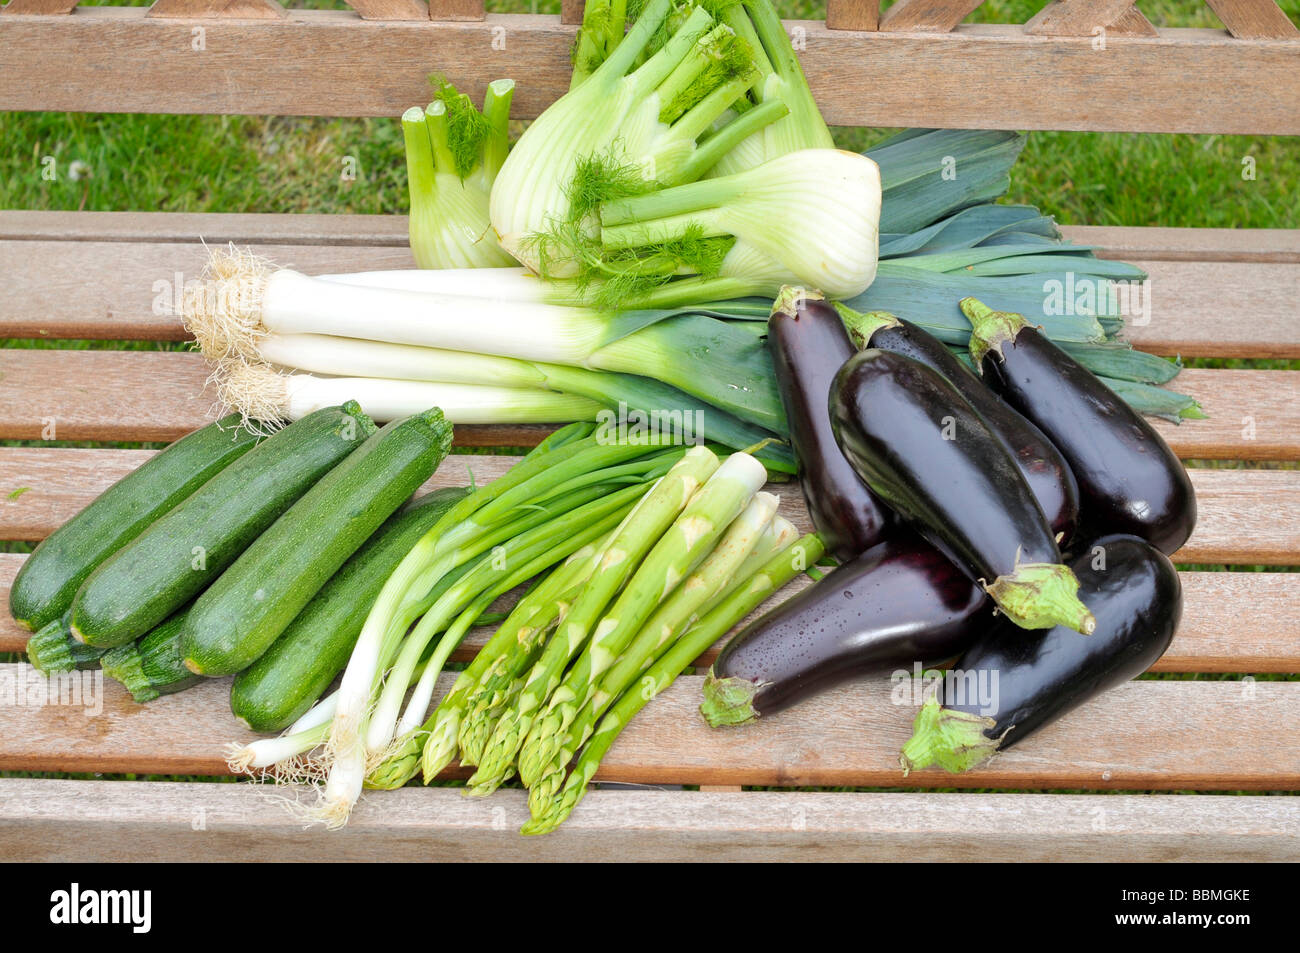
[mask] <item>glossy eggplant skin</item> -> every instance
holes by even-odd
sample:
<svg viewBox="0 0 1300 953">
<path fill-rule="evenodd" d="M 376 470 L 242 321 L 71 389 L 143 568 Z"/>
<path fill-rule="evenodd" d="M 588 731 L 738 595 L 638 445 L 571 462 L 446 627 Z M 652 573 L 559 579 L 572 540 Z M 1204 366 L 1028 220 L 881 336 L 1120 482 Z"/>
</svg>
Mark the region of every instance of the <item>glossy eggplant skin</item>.
<svg viewBox="0 0 1300 953">
<path fill-rule="evenodd" d="M 1182 595 L 1180 579 L 1168 557 L 1137 537 L 1113 534 L 1090 543 L 1071 564 L 1080 582 L 1080 595 L 1098 620 L 1095 631 L 1088 637 L 1061 626 L 1040 632 L 1011 631 L 1005 621 L 990 628 L 954 666 L 971 684 L 988 684 L 996 672 L 997 712 L 981 711 L 978 703 L 958 704 L 939 695 L 944 707 L 989 716 L 995 723 L 983 732 L 988 739 L 1002 739 L 999 748 L 1006 748 L 1099 694 L 1144 672 L 1166 651 L 1181 617 Z"/>
<path fill-rule="evenodd" d="M 920 663 L 939 662 L 958 656 L 993 623 L 991 602 L 982 589 L 936 550 L 913 533 L 903 531 L 832 571 L 824 579 L 761 616 L 730 640 L 714 664 L 709 679 L 742 679 L 753 685 L 749 704 L 755 717 L 768 716 L 852 677 L 885 674 Z"/>
<path fill-rule="evenodd" d="M 836 372 L 856 352 L 837 312 L 828 303 L 815 297 L 800 297 L 788 311 L 774 310 L 768 323 L 768 344 L 773 358 L 779 391 L 787 417 L 804 495 L 814 526 L 830 551 L 839 561 L 849 560 L 882 540 L 895 523 L 893 516 L 860 479 L 836 443 L 828 410 L 828 397 Z"/>
<path fill-rule="evenodd" d="M 999 398 L 939 340 L 920 327 L 901 318 L 896 324 L 879 328 L 869 337 L 868 346 L 915 359 L 941 374 L 960 392 L 1006 446 L 1028 484 L 1054 533 L 1066 544 L 1074 534 L 1079 512 L 1079 490 L 1074 476 L 1063 455 L 1040 429 Z"/>
<path fill-rule="evenodd" d="M 1185 468 L 1148 422 L 1094 376 L 1032 327 L 1024 327 L 1009 341 L 983 355 L 980 366 L 984 381 L 1005 401 L 1038 426 L 1064 455 L 1077 481 L 1080 495 L 1080 537 L 1122 532 L 1140 537 L 1170 556 L 1184 544 L 1195 526 L 1197 509 L 1194 492 Z"/>
<path fill-rule="evenodd" d="M 1059 564 L 1062 558 L 1050 527 L 1009 451 L 965 398 L 940 374 L 910 357 L 873 348 L 858 352 L 838 373 L 831 393 L 831 416 L 838 442 L 846 457 L 874 493 L 928 541 L 976 580 L 990 582 L 1015 570 L 1018 563 Z"/>
</svg>

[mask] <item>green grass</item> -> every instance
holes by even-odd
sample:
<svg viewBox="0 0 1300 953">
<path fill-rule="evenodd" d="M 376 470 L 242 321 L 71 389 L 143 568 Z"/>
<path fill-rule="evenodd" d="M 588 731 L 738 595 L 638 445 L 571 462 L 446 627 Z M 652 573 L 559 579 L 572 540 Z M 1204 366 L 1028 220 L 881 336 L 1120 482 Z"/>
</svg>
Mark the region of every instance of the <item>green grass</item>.
<svg viewBox="0 0 1300 953">
<path fill-rule="evenodd" d="M 398 213 L 405 210 L 405 176 L 399 120 L 187 116 L 0 113 L 6 148 L 0 156 L 0 208 L 226 212 Z M 1198 226 L 1294 228 L 1300 223 L 1291 188 L 1300 178 L 1300 145 L 1291 137 L 1035 132 L 1016 170 L 1008 201 L 1036 205 L 1065 224 Z M 1203 0 L 1146 0 L 1142 11 L 1159 26 L 1219 26 Z M 1025 22 L 1042 2 L 989 0 L 969 18 L 971 22 Z M 556 13 L 559 0 L 490 0 L 492 11 Z M 885 130 L 839 129 L 836 136 L 843 146 L 861 149 L 885 135 Z M 778 0 L 778 7 L 789 17 L 820 18 L 824 5 L 803 0 Z M 1255 158 L 1256 179 L 1242 179 L 1242 158 Z M 67 174 L 72 163 L 81 162 L 90 174 L 74 180 Z M 1283 8 L 1300 20 L 1300 0 L 1283 0 Z M 43 178 L 46 156 L 54 161 L 55 179 Z M 356 179 L 343 176 L 345 164 L 355 161 Z M 292 5 L 341 8 L 341 1 Z M 439 64 L 431 51 L 430 69 Z"/>
</svg>

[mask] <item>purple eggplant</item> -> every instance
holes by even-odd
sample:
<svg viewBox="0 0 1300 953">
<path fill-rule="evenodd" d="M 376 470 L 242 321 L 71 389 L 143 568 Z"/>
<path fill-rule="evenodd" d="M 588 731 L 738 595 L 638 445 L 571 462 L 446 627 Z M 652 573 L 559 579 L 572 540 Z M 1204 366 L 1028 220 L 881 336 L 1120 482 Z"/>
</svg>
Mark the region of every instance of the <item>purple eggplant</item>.
<svg viewBox="0 0 1300 953">
<path fill-rule="evenodd" d="M 802 489 L 814 526 L 829 550 L 840 561 L 849 560 L 882 540 L 893 522 L 892 515 L 861 481 L 836 444 L 827 408 L 831 384 L 838 369 L 856 352 L 835 309 L 814 292 L 786 287 L 775 301 L 768 324 L 768 343 L 774 363 L 779 392 L 787 416 Z"/>
<path fill-rule="evenodd" d="M 1000 399 L 939 340 L 919 326 L 886 312 L 859 313 L 837 303 L 838 310 L 855 345 L 860 349 L 875 348 L 910 357 L 938 372 L 954 385 L 1006 446 L 1020 470 L 1059 541 L 1069 541 L 1073 536 L 1078 515 L 1079 493 L 1076 481 L 1064 457 L 1040 429 Z"/>
<path fill-rule="evenodd" d="M 830 687 L 857 676 L 884 674 L 919 663 L 940 662 L 961 654 L 992 622 L 992 604 L 981 588 L 930 545 L 905 530 L 832 571 L 824 579 L 766 613 L 732 638 L 714 663 L 705 684 L 701 712 L 713 727 L 743 723 L 777 712 Z"/>
<path fill-rule="evenodd" d="M 973 579 L 981 583 L 1002 612 L 1023 628 L 1046 628 L 1063 623 L 1085 634 L 1091 630 L 1092 616 L 1077 596 L 1078 582 L 1063 563 L 1054 534 L 1009 451 L 964 397 L 940 374 L 912 358 L 875 349 L 858 352 L 838 373 L 831 392 L 831 416 L 840 448 L 876 496 Z"/>
<path fill-rule="evenodd" d="M 1169 556 L 1176 552 L 1190 536 L 1196 522 L 1196 502 L 1191 482 L 1183 465 L 1149 423 L 1085 368 L 1033 328 L 1021 315 L 993 311 L 971 297 L 960 302 L 974 329 L 970 347 L 972 361 L 992 390 L 1041 429 L 1066 458 L 1080 488 L 1080 536 L 1125 533 L 1145 539 Z"/>
<path fill-rule="evenodd" d="M 935 763 L 955 774 L 967 770 L 1101 693 L 1146 671 L 1167 649 L 1181 616 L 1182 595 L 1178 573 L 1165 555 L 1136 536 L 1114 535 L 1098 539 L 1071 563 L 1080 583 L 1080 592 L 1097 619 L 1096 629 L 1088 639 L 1060 626 L 1041 633 L 1009 633 L 1007 623 L 994 625 L 963 655 L 934 698 L 927 700 L 916 717 L 913 736 L 903 748 L 901 760 L 905 772 Z"/>
</svg>

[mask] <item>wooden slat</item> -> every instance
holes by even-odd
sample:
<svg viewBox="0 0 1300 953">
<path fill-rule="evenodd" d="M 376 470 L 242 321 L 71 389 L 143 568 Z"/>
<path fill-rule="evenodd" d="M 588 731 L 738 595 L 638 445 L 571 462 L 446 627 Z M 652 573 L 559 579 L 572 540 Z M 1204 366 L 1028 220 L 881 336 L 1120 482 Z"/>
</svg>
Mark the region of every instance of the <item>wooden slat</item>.
<svg viewBox="0 0 1300 953">
<path fill-rule="evenodd" d="M 347 0 L 349 6 L 360 14 L 363 19 L 372 20 L 427 20 L 430 15 L 429 6 L 422 0 Z M 481 10 L 481 1 L 478 8 Z"/>
<path fill-rule="evenodd" d="M 1291 565 L 1300 563 L 1300 470 L 1217 470 L 1195 469 L 1190 472 L 1198 500 L 1199 520 L 1193 536 L 1175 558 L 1185 564 Z M 0 540 L 41 540 L 142 461 L 150 451 L 84 450 L 54 448 L 0 448 Z M 466 484 L 470 468 L 479 484 L 494 478 L 519 459 L 507 456 L 453 455 L 444 462 L 426 488 Z M 791 485 L 770 487 L 783 497 L 783 510 L 802 530 L 812 529 L 803 504 Z"/>
<path fill-rule="evenodd" d="M 826 7 L 827 11 L 825 24 L 827 29 L 841 31 L 851 30 L 856 31 L 874 31 L 878 27 L 880 15 L 880 0 L 827 0 Z"/>
<path fill-rule="evenodd" d="M 146 15 L 151 18 L 195 19 L 224 18 L 235 20 L 266 19 L 284 19 L 287 15 L 285 9 L 274 0 L 155 0 Z"/>
<path fill-rule="evenodd" d="M 466 798 L 456 789 L 412 787 L 367 796 L 343 831 L 307 829 L 256 785 L 0 779 L 0 860 L 56 862 L 277 862 L 292 860 L 323 862 L 532 861 L 780 862 L 837 861 L 992 862 L 996 861 L 1255 862 L 1300 860 L 1300 798 L 986 794 L 592 791 L 560 830 L 543 838 L 524 838 L 515 833 L 528 815 L 523 791 L 504 790 L 487 799 Z"/>
<path fill-rule="evenodd" d="M 486 16 L 484 0 L 430 0 L 427 13 L 428 18 L 437 21 L 482 21 Z"/>
<path fill-rule="evenodd" d="M 0 241 L 68 241 L 195 242 L 200 236 L 211 245 L 224 243 L 280 245 L 300 244 L 317 245 L 408 246 L 407 216 L 358 214 L 267 214 L 59 211 L 0 209 Z M 1065 225 L 1060 227 L 1066 239 L 1096 247 L 1101 257 L 1145 261 L 1237 261 L 1263 263 L 1300 263 L 1300 229 L 1185 228 Z"/>
<path fill-rule="evenodd" d="M 0 15 L 6 14 L 21 15 L 62 15 L 71 14 L 80 0 L 11 0 L 7 4 L 0 8 Z"/>
<path fill-rule="evenodd" d="M 561 24 L 572 25 L 580 24 L 582 20 L 585 7 L 584 0 L 562 0 L 561 9 Z"/>
<path fill-rule="evenodd" d="M 783 714 L 739 728 L 713 731 L 698 714 L 703 676 L 683 676 L 642 711 L 609 751 L 597 777 L 603 780 L 656 784 L 733 784 L 791 786 L 981 787 L 1194 790 L 1281 790 L 1300 788 L 1300 747 L 1277 743 L 1300 730 L 1300 682 L 1246 682 L 1135 681 L 1104 694 L 973 772 L 958 777 L 927 769 L 904 778 L 898 764 L 898 750 L 910 735 L 915 705 L 893 703 L 888 678 L 834 688 Z M 23 663 L 0 665 L 0 770 L 180 774 L 225 774 L 225 743 L 250 741 L 256 735 L 238 726 L 228 709 L 229 679 L 218 679 L 144 705 L 135 704 L 120 686 L 96 672 L 72 676 L 83 692 L 78 696 L 65 681 L 61 704 L 40 705 L 47 684 L 43 676 Z M 449 672 L 439 679 L 438 697 L 446 692 L 455 676 Z"/>
<path fill-rule="evenodd" d="M 184 340 L 186 335 L 174 307 L 184 283 L 198 279 L 207 257 L 200 244 L 96 242 L 0 242 L 0 273 L 16 284 L 0 306 L 0 333 L 10 337 L 114 337 L 136 339 Z M 257 249 L 284 266 L 315 273 L 412 267 L 413 261 L 408 247 L 359 248 L 344 246 L 265 245 Z M 86 281 L 88 273 L 98 278 Z"/>
<path fill-rule="evenodd" d="M 1166 654 L 1151 668 L 1156 672 L 1300 673 L 1300 573 L 1183 572 L 1184 610 L 1178 634 Z M 7 613 L 0 612 L 0 652 L 22 652 L 30 633 L 18 626 Z M 9 586 L 26 556 L 19 554 L 0 554 L 0 606 L 7 605 Z M 489 626 L 473 629 L 452 655 L 454 661 L 470 661 L 493 631 Z M 813 583 L 803 575 L 789 585 L 776 600 L 795 594 Z M 698 666 L 708 666 L 715 658 L 725 638 L 697 659 Z M 515 593 L 502 600 L 502 608 L 513 605 Z M 755 618 L 768 607 L 762 606 L 750 616 Z"/>
<path fill-rule="evenodd" d="M 1025 24 L 1025 34 L 1052 37 L 1091 37 L 1122 22 L 1124 30 L 1131 29 L 1140 22 L 1128 15 L 1133 6 L 1132 0 L 1053 0 Z"/>
<path fill-rule="evenodd" d="M 6 274 L 9 293 L 0 301 L 0 337 L 24 337 L 183 340 L 186 333 L 172 310 L 177 288 L 200 275 L 207 251 L 193 239 L 200 234 L 210 245 L 247 235 L 248 224 L 214 222 L 210 231 L 205 216 L 190 216 L 184 224 L 163 225 L 157 241 L 126 241 L 107 238 L 75 241 L 49 237 L 28 241 L 0 239 L 0 274 Z M 1300 299 L 1300 246 L 1298 242 L 1296 263 L 1145 260 L 1137 254 L 1121 255 L 1149 272 L 1151 312 L 1148 325 L 1130 327 L 1129 338 L 1139 347 L 1169 355 L 1279 358 L 1300 357 L 1300 322 L 1295 319 L 1294 302 Z M 315 244 L 324 224 L 289 222 L 252 247 L 281 265 L 310 273 L 407 268 L 414 265 L 404 239 L 359 245 L 352 240 L 379 232 L 376 222 L 358 223 L 343 244 Z M 122 222 L 118 235 L 142 235 L 142 228 Z M 1118 237 L 1119 241 L 1137 245 L 1137 238 Z M 189 241 L 181 241 L 182 229 L 189 229 Z M 292 241 L 295 232 L 311 243 Z M 69 226 L 53 224 L 55 234 Z M 1212 246 L 1216 240 L 1204 239 L 1201 246 Z M 1157 237 L 1156 245 L 1172 244 Z"/>
<path fill-rule="evenodd" d="M 1274 0 L 1205 0 L 1232 35 L 1240 39 L 1300 39 L 1300 32 Z"/>
<path fill-rule="evenodd" d="M 1095 246 L 1100 257 L 1124 260 L 1165 261 L 1284 263 L 1300 263 L 1300 229 L 1253 229 L 1140 227 L 1063 225 L 1060 229 L 1065 237 L 1077 243 Z"/>
<path fill-rule="evenodd" d="M 134 352 L 0 349 L 0 376 L 0 397 L 0 420 L 8 418 L 16 424 L 8 430 L 0 423 L 1 439 L 170 441 L 223 415 L 211 390 L 204 387 L 209 370 L 199 354 L 187 352 Z M 534 447 L 554 426 L 523 424 L 517 425 L 463 425 L 455 429 L 455 444 L 467 447 Z M 67 376 L 56 378 L 44 376 L 59 373 Z"/>
<path fill-rule="evenodd" d="M 436 69 L 477 99 L 487 82 L 508 72 L 518 83 L 513 113 L 521 119 L 533 116 L 567 89 L 573 28 L 544 15 L 493 15 L 477 23 L 363 21 L 350 11 L 291 10 L 285 20 L 255 23 L 220 20 L 205 24 L 207 52 L 198 58 L 173 35 L 182 25 L 146 16 L 137 8 L 87 7 L 58 24 L 22 17 L 3 18 L 0 46 L 0 110 L 394 116 L 427 97 L 427 74 Z M 793 21 L 807 39 L 803 62 L 819 104 L 831 124 L 933 127 L 1037 128 L 1270 135 L 1300 133 L 1300 98 L 1278 93 L 1295 87 L 1294 47 L 1283 41 L 1238 42 L 1218 30 L 1161 30 L 1159 36 L 1109 39 L 1102 63 L 1088 39 L 1029 36 L 1017 25 L 963 24 L 950 33 L 920 35 L 829 30 L 821 21 Z M 843 81 L 845 64 L 871 63 L 871 96 Z M 1186 77 L 1198 76 L 1197 96 L 1186 96 Z M 492 49 L 501 28 L 508 38 L 506 49 Z"/>
<path fill-rule="evenodd" d="M 1111 24 L 1106 29 L 1108 36 L 1157 36 L 1158 32 L 1154 26 L 1136 6 L 1130 6 L 1128 10 L 1123 13 Z"/>
<path fill-rule="evenodd" d="M 200 355 L 190 352 L 96 351 L 52 349 L 0 349 L 0 439 L 117 440 L 172 440 L 220 416 L 212 390 L 203 390 L 210 369 Z M 1300 372 L 1187 369 L 1170 386 L 1200 400 L 1209 418 L 1175 425 L 1159 420 L 1153 424 L 1183 459 L 1287 460 L 1300 458 Z M 522 446 L 534 444 L 547 429 L 539 426 L 463 427 L 457 429 L 457 442 L 467 446 Z M 53 422 L 53 438 L 46 429 Z"/>
<path fill-rule="evenodd" d="M 881 16 L 879 28 L 882 32 L 933 32 L 946 33 L 951 31 L 972 12 L 982 4 L 984 0 L 897 0 Z"/>
</svg>

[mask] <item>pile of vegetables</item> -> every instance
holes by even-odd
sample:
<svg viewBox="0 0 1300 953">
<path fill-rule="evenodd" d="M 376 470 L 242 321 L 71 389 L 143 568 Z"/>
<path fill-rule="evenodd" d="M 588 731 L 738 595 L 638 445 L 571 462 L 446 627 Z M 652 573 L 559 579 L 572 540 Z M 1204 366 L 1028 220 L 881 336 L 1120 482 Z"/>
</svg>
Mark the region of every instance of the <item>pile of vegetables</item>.
<svg viewBox="0 0 1300 953">
<path fill-rule="evenodd" d="M 34 551 L 10 590 L 13 616 L 33 632 L 27 653 L 46 672 L 99 665 L 142 702 L 229 674 L 233 715 L 267 737 L 229 752 L 232 770 L 315 784 L 320 798 L 303 810 L 333 828 L 346 822 L 363 789 L 434 781 L 452 761 L 474 768 L 468 793 L 485 796 L 516 776 L 529 790 L 528 835 L 555 830 L 580 802 L 604 755 L 636 713 L 767 597 L 829 555 L 838 568 L 734 636 L 712 668 L 700 710 L 715 727 L 765 718 L 843 679 L 959 657 L 959 669 L 1001 674 L 1002 715 L 942 693 L 923 705 L 901 763 L 963 771 L 1150 664 L 1168 645 L 1181 608 L 1179 581 L 1168 559 L 1193 530 L 1196 504 L 1184 469 L 1142 416 L 1199 417 L 1194 400 L 1164 389 L 1179 367 L 1120 341 L 1123 321 L 1104 294 L 1089 307 L 1050 308 L 1051 284 L 1101 288 L 1146 276 L 1063 240 L 1051 219 L 1028 207 L 998 205 L 1024 137 L 989 131 L 906 130 L 860 155 L 836 150 L 771 0 L 644 0 L 631 23 L 627 0 L 590 0 L 574 48 L 572 86 L 509 147 L 510 79 L 488 84 L 482 108 L 440 79 L 432 103 L 403 114 L 415 270 L 305 276 L 234 248 L 212 253 L 205 286 L 188 289 L 184 316 L 233 415 L 185 437 L 115 485 Z M 497 481 L 411 497 L 449 453 L 453 424 L 564 423 Z M 816 532 L 801 536 L 763 484 L 798 474 Z M 471 627 L 497 628 L 438 700 L 438 677 Z M 494 601 L 527 585 L 507 614 L 491 613 Z"/>
<path fill-rule="evenodd" d="M 967 770 L 1094 696 L 1146 670 L 1167 649 L 1181 614 L 1181 584 L 1168 556 L 1182 546 L 1195 526 L 1195 498 L 1185 469 L 1150 425 L 1125 402 L 1018 314 L 995 311 L 972 297 L 960 302 L 973 327 L 969 345 L 974 372 L 918 326 L 887 313 L 863 314 L 792 287 L 779 296 L 769 324 L 788 414 L 803 423 L 796 447 L 803 486 L 815 524 L 842 563 L 826 579 L 760 618 L 729 642 L 710 671 L 701 711 L 713 726 L 741 724 L 774 713 L 851 676 L 891 672 L 955 658 L 960 679 L 948 680 L 923 705 L 901 759 L 905 772 L 936 763 L 951 771 Z M 998 678 L 997 702 L 963 693 L 962 686 L 988 685 Z"/>
</svg>

